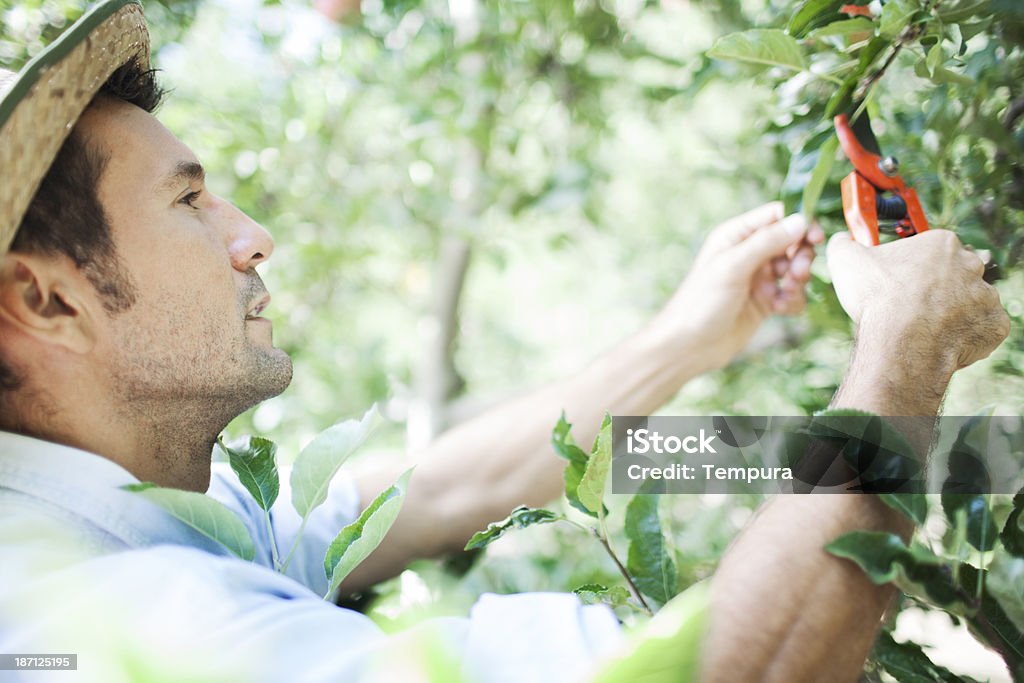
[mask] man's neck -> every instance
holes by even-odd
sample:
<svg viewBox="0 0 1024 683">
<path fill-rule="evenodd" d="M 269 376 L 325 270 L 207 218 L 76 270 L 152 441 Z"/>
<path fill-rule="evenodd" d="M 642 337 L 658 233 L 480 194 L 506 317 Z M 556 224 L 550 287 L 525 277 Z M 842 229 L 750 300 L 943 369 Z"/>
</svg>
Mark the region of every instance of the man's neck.
<svg viewBox="0 0 1024 683">
<path fill-rule="evenodd" d="M 70 446 L 100 455 L 119 464 L 140 480 L 166 487 L 205 492 L 209 485 L 212 452 L 217 437 L 231 419 L 238 414 L 238 410 L 212 410 L 210 405 L 169 405 L 167 401 L 103 408 L 93 403 L 78 403 L 76 409 L 62 408 L 50 401 L 46 408 L 19 414 L 19 419 L 2 427 L 11 431 Z"/>
</svg>

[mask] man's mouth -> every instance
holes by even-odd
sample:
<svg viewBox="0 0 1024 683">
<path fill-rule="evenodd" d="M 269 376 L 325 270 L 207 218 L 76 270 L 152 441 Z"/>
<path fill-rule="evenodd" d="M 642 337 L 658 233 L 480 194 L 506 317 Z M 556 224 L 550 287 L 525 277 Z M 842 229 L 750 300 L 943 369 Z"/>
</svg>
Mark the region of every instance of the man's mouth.
<svg viewBox="0 0 1024 683">
<path fill-rule="evenodd" d="M 245 317 L 246 320 L 250 320 L 257 319 L 262 311 L 268 306 L 271 299 L 270 295 L 265 295 L 253 303 L 250 307 Z"/>
</svg>

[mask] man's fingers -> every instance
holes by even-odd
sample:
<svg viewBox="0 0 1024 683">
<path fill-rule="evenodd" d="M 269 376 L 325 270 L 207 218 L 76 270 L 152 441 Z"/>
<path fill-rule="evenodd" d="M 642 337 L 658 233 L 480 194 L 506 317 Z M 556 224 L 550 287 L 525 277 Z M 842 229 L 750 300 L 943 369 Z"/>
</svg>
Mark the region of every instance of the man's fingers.
<svg viewBox="0 0 1024 683">
<path fill-rule="evenodd" d="M 771 262 L 773 273 L 775 278 L 780 278 L 790 269 L 790 262 L 788 258 L 784 257 L 776 257 Z"/>
<path fill-rule="evenodd" d="M 735 270 L 746 275 L 750 275 L 763 264 L 783 255 L 789 247 L 803 239 L 807 230 L 807 224 L 804 218 L 796 213 L 767 226 L 755 231 L 742 241 L 730 248 L 726 254 Z"/>
<path fill-rule="evenodd" d="M 782 290 L 777 293 L 772 302 L 773 312 L 777 314 L 790 315 L 799 313 L 806 307 L 806 294 L 803 288 L 799 288 L 791 291 Z"/>
<path fill-rule="evenodd" d="M 964 256 L 963 260 L 966 266 L 971 270 L 978 273 L 979 276 L 983 276 L 986 268 L 986 263 L 982 255 L 979 254 L 969 247 L 964 247 L 963 252 Z"/>
<path fill-rule="evenodd" d="M 793 277 L 802 282 L 806 282 L 810 277 L 810 270 L 814 257 L 814 249 L 804 243 L 797 251 L 790 262 L 789 272 Z"/>
</svg>

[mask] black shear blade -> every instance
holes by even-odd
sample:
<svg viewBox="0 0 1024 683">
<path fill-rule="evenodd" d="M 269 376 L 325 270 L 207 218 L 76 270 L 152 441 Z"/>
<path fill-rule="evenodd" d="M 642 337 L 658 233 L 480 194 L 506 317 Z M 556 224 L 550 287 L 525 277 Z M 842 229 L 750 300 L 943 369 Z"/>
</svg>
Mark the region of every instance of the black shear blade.
<svg viewBox="0 0 1024 683">
<path fill-rule="evenodd" d="M 852 107 L 849 115 L 851 120 L 850 125 L 855 136 L 862 146 L 868 151 L 874 154 L 881 156 L 880 147 L 871 127 L 870 119 L 865 107 L 861 112 L 854 120 L 853 115 L 860 106 L 859 102 Z"/>
</svg>

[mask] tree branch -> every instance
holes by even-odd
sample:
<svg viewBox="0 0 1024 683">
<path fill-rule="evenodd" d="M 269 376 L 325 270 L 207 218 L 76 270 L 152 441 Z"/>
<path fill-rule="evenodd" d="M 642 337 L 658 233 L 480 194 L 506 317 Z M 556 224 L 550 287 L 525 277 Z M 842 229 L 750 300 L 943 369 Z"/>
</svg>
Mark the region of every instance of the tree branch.
<svg viewBox="0 0 1024 683">
<path fill-rule="evenodd" d="M 1024 94 L 1011 101 L 1007 108 L 1003 121 L 1004 127 L 1008 130 L 1012 130 L 1016 122 L 1024 113 Z"/>
</svg>

